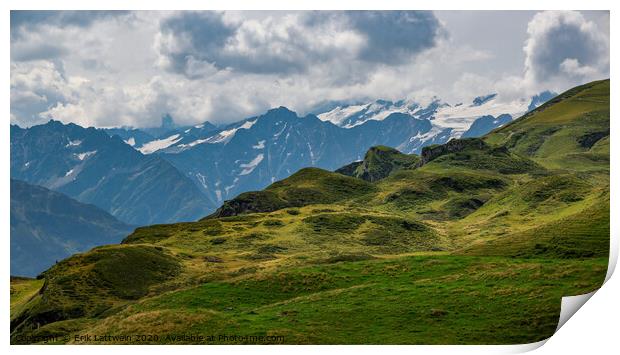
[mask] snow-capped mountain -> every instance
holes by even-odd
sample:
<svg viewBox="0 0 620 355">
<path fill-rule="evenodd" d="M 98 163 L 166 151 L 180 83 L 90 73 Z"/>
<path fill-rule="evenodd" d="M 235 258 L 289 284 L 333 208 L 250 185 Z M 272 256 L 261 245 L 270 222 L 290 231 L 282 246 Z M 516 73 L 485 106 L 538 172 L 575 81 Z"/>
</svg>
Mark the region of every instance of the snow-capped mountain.
<svg viewBox="0 0 620 355">
<path fill-rule="evenodd" d="M 203 137 L 210 132 L 217 130 L 216 126 L 208 122 L 203 123 L 195 126 L 177 126 L 170 115 L 163 115 L 160 127 L 144 128 L 138 129 L 129 127 L 111 128 L 105 128 L 102 130 L 110 136 L 119 136 L 124 142 L 145 154 L 149 154 L 168 147 L 176 143 L 182 139 L 191 140 L 192 138 Z"/>
<path fill-rule="evenodd" d="M 140 225 L 198 219 L 216 206 L 210 204 L 194 183 L 167 161 L 156 155 L 143 155 L 117 136 L 110 137 L 101 130 L 93 128 L 84 128 L 74 124 L 65 125 L 57 121 L 51 121 L 46 124 L 35 126 L 25 129 L 11 125 L 11 178 L 21 180 L 63 193 L 83 203 L 92 204 L 111 214 L 120 220 L 135 225 Z"/>
<path fill-rule="evenodd" d="M 351 128 L 364 123 L 370 120 L 375 120 L 380 121 L 384 119 L 392 113 L 402 113 L 421 118 L 426 118 L 421 116 L 424 109 L 418 104 L 414 102 L 410 102 L 403 100 L 395 102 L 384 100 L 378 100 L 368 103 L 338 106 L 326 112 L 319 113 L 317 117 L 323 121 L 327 121 L 344 128 Z M 435 101 L 428 107 L 439 105 L 439 101 Z"/>
<path fill-rule="evenodd" d="M 425 144 L 439 143 L 449 137 L 449 131 L 435 132 L 429 120 L 414 118 L 406 114 L 393 113 L 381 121 L 369 121 L 349 129 L 322 121 L 312 114 L 302 117 L 283 107 L 267 111 L 264 115 L 246 119 L 237 123 L 200 135 L 177 131 L 141 146 L 138 150 L 144 154 L 157 155 L 168 161 L 194 181 L 206 196 L 216 205 L 245 191 L 263 188 L 272 182 L 286 177 L 303 167 L 314 166 L 329 169 L 335 169 L 352 160 L 361 159 L 368 147 L 379 144 L 390 145 L 406 151 L 418 151 Z"/>
<path fill-rule="evenodd" d="M 368 148 L 377 145 L 391 146 L 405 153 L 419 153 L 424 146 L 444 143 L 452 138 L 480 136 L 508 122 L 531 107 L 542 104 L 549 95 L 538 95 L 533 99 L 506 103 L 498 101 L 495 94 L 479 96 L 470 104 L 449 105 L 438 99 L 425 106 L 405 100 L 395 102 L 380 100 L 365 104 L 343 104 L 317 115 L 310 114 L 302 117 L 284 107 L 273 109 L 262 115 L 251 117 L 223 127 L 217 127 L 207 122 L 191 127 L 177 127 L 169 116 L 165 118 L 162 127 L 147 130 L 130 128 L 101 129 L 83 128 L 73 124 L 63 125 L 55 121 L 27 129 L 11 126 L 11 177 L 62 192 L 82 202 L 95 204 L 121 220 L 134 224 L 177 221 L 199 218 L 214 210 L 224 201 L 246 191 L 263 189 L 273 182 L 287 177 L 302 168 L 312 166 L 332 170 L 363 157 Z"/>
<path fill-rule="evenodd" d="M 326 112 L 318 112 L 317 117 L 323 121 L 327 121 L 344 128 L 351 128 L 371 120 L 381 121 L 393 113 L 400 113 L 407 114 L 415 118 L 428 119 L 432 122 L 435 132 L 441 132 L 447 129 L 451 129 L 451 138 L 458 138 L 468 130 L 477 119 L 486 116 L 497 118 L 503 115 L 502 119 L 497 122 L 505 125 L 506 115 L 515 118 L 537 107 L 556 95 L 547 91 L 528 99 L 523 99 L 506 102 L 499 100 L 497 94 L 490 94 L 477 97 L 469 104 L 459 104 L 451 105 L 439 99 L 435 99 L 429 104 L 424 106 L 410 100 L 402 100 L 395 102 L 384 100 L 377 100 L 369 103 L 349 105 L 340 105 Z"/>
<path fill-rule="evenodd" d="M 302 167 L 314 166 L 326 169 L 335 169 L 351 161 L 361 159 L 368 148 L 374 145 L 388 145 L 407 153 L 419 153 L 424 146 L 444 143 L 453 138 L 482 136 L 493 129 L 505 124 L 528 110 L 528 105 L 543 104 L 538 101 L 519 100 L 507 103 L 497 100 L 497 95 L 490 94 L 475 98 L 470 104 L 459 104 L 452 106 L 437 99 L 424 106 L 412 101 L 402 100 L 396 102 L 378 100 L 365 104 L 343 104 L 322 113 L 300 117 L 295 113 L 283 107 L 271 110 L 262 115 L 245 119 L 224 127 L 217 128 L 207 123 L 186 129 L 172 131 L 158 138 L 134 147 L 144 154 L 155 154 L 170 162 L 193 181 L 215 206 L 243 192 L 264 188 L 272 182 L 286 177 Z"/>
</svg>

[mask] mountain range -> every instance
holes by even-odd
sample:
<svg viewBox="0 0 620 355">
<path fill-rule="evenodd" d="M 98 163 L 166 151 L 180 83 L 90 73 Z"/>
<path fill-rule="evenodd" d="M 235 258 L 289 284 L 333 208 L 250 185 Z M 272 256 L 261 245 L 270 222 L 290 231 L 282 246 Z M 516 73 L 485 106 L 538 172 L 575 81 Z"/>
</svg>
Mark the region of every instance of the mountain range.
<svg viewBox="0 0 620 355">
<path fill-rule="evenodd" d="M 246 191 L 263 188 L 273 182 L 285 178 L 302 167 L 311 166 L 332 170 L 354 160 L 361 160 L 369 147 L 377 145 L 391 146 L 405 153 L 419 153 L 424 146 L 444 143 L 453 138 L 464 137 L 478 137 L 509 122 L 513 118 L 541 104 L 553 94 L 547 92 L 527 100 L 523 99 L 507 103 L 500 102 L 495 94 L 478 97 L 469 105 L 458 104 L 453 107 L 437 98 L 425 106 L 405 99 L 398 101 L 378 100 L 363 104 L 333 106 L 325 106 L 328 111 L 311 114 L 302 117 L 284 107 L 270 110 L 264 114 L 219 128 L 207 122 L 193 127 L 181 127 L 149 141 L 135 130 L 125 130 L 120 136 L 143 154 L 155 154 L 170 162 L 186 176 L 190 178 L 207 198 L 213 210 L 226 200 Z M 119 134 L 119 130 L 107 130 L 110 135 Z"/>
<path fill-rule="evenodd" d="M 369 147 L 377 145 L 391 146 L 405 153 L 419 153 L 424 146 L 446 143 L 451 138 L 480 136 L 509 122 L 513 117 L 542 102 L 543 96 L 507 103 L 498 102 L 495 94 L 477 97 L 471 104 L 451 106 L 437 99 L 426 105 L 404 100 L 396 102 L 380 100 L 365 104 L 336 106 L 325 112 L 300 116 L 284 107 L 219 128 L 208 122 L 191 127 L 177 126 L 169 115 L 164 116 L 161 127 L 145 129 L 123 127 L 106 129 L 84 128 L 74 124 L 65 125 L 55 121 L 28 128 L 11 125 L 11 177 L 61 192 L 81 202 L 96 205 L 125 223 L 136 225 L 194 220 L 212 212 L 226 200 L 246 191 L 261 189 L 278 180 L 285 178 L 303 167 L 310 166 L 333 170 L 351 161 L 361 160 Z"/>
<path fill-rule="evenodd" d="M 117 136 L 110 136 L 103 131 L 93 128 L 86 128 L 73 124 L 65 125 L 57 121 L 51 122 L 26 129 L 11 125 L 11 178 L 17 179 L 63 193 L 81 202 L 95 205 L 127 224 L 139 225 L 196 219 L 210 210 L 207 200 L 190 179 L 185 176 L 167 161 L 156 155 L 144 155 L 134 149 Z"/>
</svg>

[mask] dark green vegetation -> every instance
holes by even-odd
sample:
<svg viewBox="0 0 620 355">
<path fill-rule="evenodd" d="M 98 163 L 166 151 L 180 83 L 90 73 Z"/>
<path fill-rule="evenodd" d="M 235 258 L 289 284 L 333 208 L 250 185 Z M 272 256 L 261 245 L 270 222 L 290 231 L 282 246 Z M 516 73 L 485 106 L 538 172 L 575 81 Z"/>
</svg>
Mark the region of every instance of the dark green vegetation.
<svg viewBox="0 0 620 355">
<path fill-rule="evenodd" d="M 557 324 L 562 296 L 586 293 L 600 287 L 606 273 L 609 239 L 609 80 L 577 87 L 522 118 L 480 139 L 455 140 L 445 145 L 428 147 L 420 157 L 404 155 L 386 147 L 371 148 L 364 160 L 333 172 L 307 168 L 258 192 L 245 193 L 226 203 L 213 215 L 196 222 L 140 227 L 119 245 L 97 248 L 59 263 L 41 276 L 45 280 L 16 280 L 12 282 L 11 317 L 12 343 L 20 343 L 25 336 L 58 335 L 91 334 L 154 334 L 153 343 L 177 343 L 166 336 L 189 334 L 213 335 L 226 334 L 283 336 L 278 342 L 322 344 L 360 343 L 453 344 L 500 344 L 533 342 L 552 336 Z"/>
<path fill-rule="evenodd" d="M 400 153 L 398 150 L 388 147 L 382 146 L 376 146 L 369 149 L 363 161 L 350 164 L 340 169 L 336 170 L 336 172 L 346 175 L 358 178 L 371 182 L 380 180 L 388 176 L 393 172 L 402 169 L 413 168 L 419 160 L 418 155 L 409 155 Z"/>
</svg>

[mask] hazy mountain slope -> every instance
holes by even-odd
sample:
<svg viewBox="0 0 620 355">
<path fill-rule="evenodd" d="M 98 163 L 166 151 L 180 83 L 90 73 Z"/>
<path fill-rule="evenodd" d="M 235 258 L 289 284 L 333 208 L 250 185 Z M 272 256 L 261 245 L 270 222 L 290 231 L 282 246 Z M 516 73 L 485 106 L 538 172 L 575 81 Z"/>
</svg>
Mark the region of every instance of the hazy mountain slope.
<svg viewBox="0 0 620 355">
<path fill-rule="evenodd" d="M 35 276 L 55 263 L 73 254 L 91 249 L 96 246 L 118 242 L 132 231 L 133 227 L 126 225 L 95 206 L 81 203 L 62 194 L 37 186 L 31 185 L 21 181 L 11 179 L 11 216 L 10 220 L 11 234 L 11 275 Z"/>
<path fill-rule="evenodd" d="M 506 114 L 502 114 L 497 117 L 489 116 L 483 116 L 475 120 L 466 132 L 465 131 L 461 137 L 462 138 L 481 137 L 494 129 L 502 126 L 508 123 L 512 120 L 511 116 Z"/>
<path fill-rule="evenodd" d="M 144 156 L 122 141 L 118 136 L 110 137 L 100 130 L 92 128 L 86 129 L 73 124 L 64 125 L 56 120 L 46 124 L 24 129 L 11 125 L 11 177 L 64 193 L 81 202 L 94 204 L 127 223 L 138 225 L 196 219 L 209 211 L 213 207 L 191 181 L 166 161 L 157 156 Z"/>
</svg>

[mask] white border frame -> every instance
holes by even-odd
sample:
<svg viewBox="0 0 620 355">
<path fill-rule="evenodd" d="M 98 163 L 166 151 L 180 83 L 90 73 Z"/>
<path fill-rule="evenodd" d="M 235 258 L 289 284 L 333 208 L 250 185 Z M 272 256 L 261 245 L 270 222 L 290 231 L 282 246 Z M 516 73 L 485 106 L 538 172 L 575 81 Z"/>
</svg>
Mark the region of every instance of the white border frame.
<svg viewBox="0 0 620 355">
<path fill-rule="evenodd" d="M 611 246 L 609 266 L 606 283 L 578 313 L 549 340 L 532 344 L 500 346 L 236 346 L 185 346 L 181 348 L 168 346 L 88 346 L 9 346 L 9 307 L 0 307 L 4 320 L 0 332 L 6 350 L 19 353 L 80 354 L 86 351 L 92 354 L 101 354 L 109 352 L 163 354 L 179 351 L 195 354 L 215 353 L 244 354 L 248 352 L 266 354 L 290 353 L 308 354 L 321 351 L 376 355 L 377 351 L 399 354 L 425 353 L 436 354 L 478 354 L 521 353 L 539 348 L 536 353 L 556 353 L 581 354 L 592 351 L 606 353 L 617 347 L 617 334 L 620 312 L 617 305 L 620 287 L 618 277 L 610 279 L 618 259 L 618 221 L 611 218 Z M 611 10 L 610 28 L 611 34 L 610 64 L 616 56 L 615 42 L 617 29 L 614 21 L 619 2 L 600 0 L 565 1 L 541 0 L 530 2 L 513 0 L 499 1 L 470 0 L 466 2 L 455 0 L 389 1 L 367 0 L 347 1 L 311 0 L 212 0 L 208 1 L 190 0 L 177 0 L 173 1 L 155 0 L 145 2 L 125 0 L 93 1 L 87 2 L 76 0 L 55 0 L 52 5 L 49 0 L 6 0 L 1 3 L 0 28 L 3 44 L 1 63 L 3 83 L 0 98 L 3 113 L 8 119 L 10 110 L 10 53 L 10 10 L 43 9 L 78 9 L 85 10 L 108 9 L 151 10 L 198 9 L 293 10 L 323 9 L 328 10 L 351 9 L 365 9 L 474 10 L 537 10 L 548 9 Z M 5 290 L 0 293 L 0 297 L 6 306 L 9 302 L 9 259 L 10 173 L 6 168 L 4 178 L 0 184 L 0 209 L 4 224 L 4 247 L 2 251 L 2 284 Z M 611 119 L 611 182 L 619 181 L 618 170 L 618 124 Z M 4 167 L 10 164 L 9 140 L 9 127 L 6 122 L 0 128 L 0 141 L 5 142 L 0 149 Z M 611 214 L 619 213 L 620 209 L 616 184 L 611 184 Z M 618 96 L 612 81 L 611 96 L 611 116 L 616 117 Z M 612 64 L 610 74 L 616 69 Z"/>
</svg>

